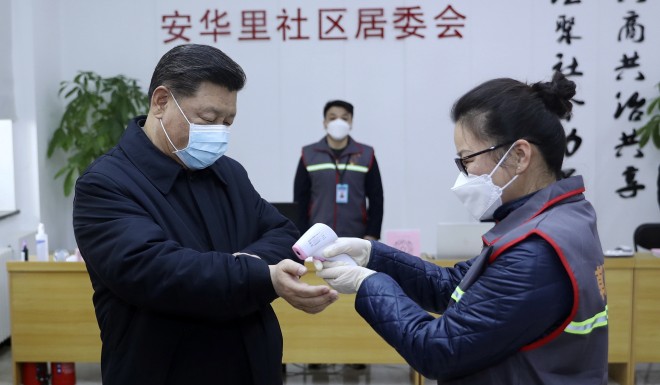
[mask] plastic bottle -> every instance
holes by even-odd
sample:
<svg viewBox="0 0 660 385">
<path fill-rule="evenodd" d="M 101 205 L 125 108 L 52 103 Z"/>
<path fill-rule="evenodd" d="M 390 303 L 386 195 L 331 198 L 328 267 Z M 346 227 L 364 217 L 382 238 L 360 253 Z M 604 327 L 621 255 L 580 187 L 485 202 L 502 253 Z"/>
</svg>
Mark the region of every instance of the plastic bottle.
<svg viewBox="0 0 660 385">
<path fill-rule="evenodd" d="M 28 261 L 28 253 L 27 242 L 24 240 L 22 243 L 21 255 L 20 260 L 23 261 Z"/>
<path fill-rule="evenodd" d="M 39 223 L 36 236 L 36 261 L 48 261 L 49 259 L 48 237 L 45 232 L 44 223 Z"/>
</svg>

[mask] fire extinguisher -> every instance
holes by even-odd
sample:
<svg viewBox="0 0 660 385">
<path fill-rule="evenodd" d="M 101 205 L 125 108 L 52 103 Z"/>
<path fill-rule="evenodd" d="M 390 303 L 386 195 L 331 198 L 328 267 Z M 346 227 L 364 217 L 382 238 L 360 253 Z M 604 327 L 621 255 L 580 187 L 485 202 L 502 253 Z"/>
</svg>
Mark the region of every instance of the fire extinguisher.
<svg viewBox="0 0 660 385">
<path fill-rule="evenodd" d="M 67 363 L 55 362 L 51 362 L 51 385 L 76 385 L 75 363 L 71 362 Z"/>
<path fill-rule="evenodd" d="M 21 373 L 23 385 L 48 385 L 49 383 L 48 368 L 47 363 L 43 362 L 44 363 L 23 363 Z"/>
</svg>

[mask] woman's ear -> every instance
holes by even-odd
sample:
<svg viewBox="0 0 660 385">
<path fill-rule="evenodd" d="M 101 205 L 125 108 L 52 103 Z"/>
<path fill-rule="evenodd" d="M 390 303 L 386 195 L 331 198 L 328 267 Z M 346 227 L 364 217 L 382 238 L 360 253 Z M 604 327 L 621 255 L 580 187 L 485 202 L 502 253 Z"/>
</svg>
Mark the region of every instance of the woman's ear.
<svg viewBox="0 0 660 385">
<path fill-rule="evenodd" d="M 169 101 L 170 93 L 168 89 L 163 86 L 158 86 L 154 91 L 151 98 L 150 105 L 150 110 L 155 118 L 161 119 L 165 111 L 167 105 Z"/>
<path fill-rule="evenodd" d="M 526 139 L 521 139 L 515 142 L 513 151 L 516 156 L 516 174 L 520 174 L 529 168 L 531 160 L 532 152 L 532 146 Z"/>
</svg>

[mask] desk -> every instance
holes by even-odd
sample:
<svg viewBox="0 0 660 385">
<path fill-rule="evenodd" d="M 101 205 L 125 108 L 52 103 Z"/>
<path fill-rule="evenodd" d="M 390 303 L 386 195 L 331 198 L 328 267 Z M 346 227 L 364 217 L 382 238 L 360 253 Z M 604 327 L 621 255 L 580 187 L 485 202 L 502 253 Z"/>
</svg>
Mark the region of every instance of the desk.
<svg viewBox="0 0 660 385">
<path fill-rule="evenodd" d="M 92 302 L 93 291 L 84 263 L 80 262 L 7 262 L 12 330 L 12 361 L 14 373 L 14 385 L 20 385 L 20 362 L 100 362 L 101 340 Z M 332 363 L 405 364 L 404 360 L 371 329 L 354 310 L 354 296 L 342 295 L 340 299 L 322 313 L 313 315 L 294 309 L 281 299 L 274 301 L 273 306 L 281 323 L 284 340 L 283 363 Z M 311 284 L 319 284 L 323 281 L 310 272 L 304 279 Z M 422 380 L 417 373 L 412 373 L 414 384 Z"/>
<path fill-rule="evenodd" d="M 100 362 L 100 334 L 91 299 L 93 291 L 84 263 L 80 262 L 7 262 L 10 303 L 12 351 L 15 385 L 20 384 L 20 362 Z"/>
<path fill-rule="evenodd" d="M 638 253 L 635 258 L 634 298 L 633 303 L 633 329 L 632 347 L 632 362 L 660 362 L 660 258 L 647 254 Z"/>
<path fill-rule="evenodd" d="M 609 350 L 608 349 L 609 376 L 621 385 L 634 385 L 635 366 L 632 354 L 633 308 L 632 302 L 633 297 L 635 270 L 635 258 L 605 258 L 605 273 L 608 308 Z"/>
<path fill-rule="evenodd" d="M 12 325 L 12 355 L 15 385 L 20 384 L 20 362 L 100 362 L 100 337 L 91 299 L 92 289 L 84 264 L 80 262 L 7 262 L 9 280 L 10 306 Z M 634 385 L 634 362 L 660 362 L 660 329 L 657 325 L 660 313 L 660 258 L 639 254 L 632 258 L 609 258 L 605 260 L 610 326 L 610 346 L 609 350 L 610 376 L 622 385 Z M 405 364 L 404 360 L 371 329 L 354 310 L 354 296 L 342 295 L 338 301 L 321 313 L 312 315 L 294 309 L 281 299 L 274 301 L 273 306 L 279 318 L 284 339 L 284 363 L 370 363 Z M 321 281 L 310 272 L 302 280 L 311 284 Z M 434 261 L 440 265 L 450 266 L 457 261 Z M 422 379 L 415 375 L 414 382 L 419 383 Z"/>
</svg>

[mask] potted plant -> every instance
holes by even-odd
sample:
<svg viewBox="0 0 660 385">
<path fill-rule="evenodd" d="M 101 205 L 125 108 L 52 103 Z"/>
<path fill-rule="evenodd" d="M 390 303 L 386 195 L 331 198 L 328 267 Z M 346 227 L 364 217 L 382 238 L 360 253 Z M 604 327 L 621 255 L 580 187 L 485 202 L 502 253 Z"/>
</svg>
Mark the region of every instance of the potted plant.
<svg viewBox="0 0 660 385">
<path fill-rule="evenodd" d="M 647 109 L 647 114 L 650 118 L 648 122 L 637 130 L 637 135 L 640 148 L 642 148 L 650 141 L 652 141 L 656 148 L 660 149 L 660 94 L 655 99 L 651 100 Z M 657 86 L 660 92 L 660 82 Z"/>
<path fill-rule="evenodd" d="M 650 140 L 658 150 L 660 148 L 660 95 L 659 95 L 650 101 L 647 110 L 647 114 L 649 118 L 648 122 L 637 130 L 637 136 L 639 143 L 639 147 L 643 148 Z M 658 182 L 657 180 L 658 188 L 658 203 L 660 207 L 660 166 L 659 164 L 658 173 Z M 657 84 L 658 89 L 660 92 L 660 83 Z"/>
<path fill-rule="evenodd" d="M 68 101 L 59 125 L 49 142 L 47 153 L 49 159 L 58 148 L 68 155 L 67 163 L 56 173 L 55 179 L 64 175 L 64 195 L 70 195 L 77 177 L 98 157 L 106 152 L 117 143 L 125 128 L 129 119 L 147 112 L 149 103 L 147 96 L 138 86 L 136 80 L 121 75 L 105 78 L 91 71 L 81 71 L 70 81 L 62 81 L 58 95 Z"/>
</svg>

